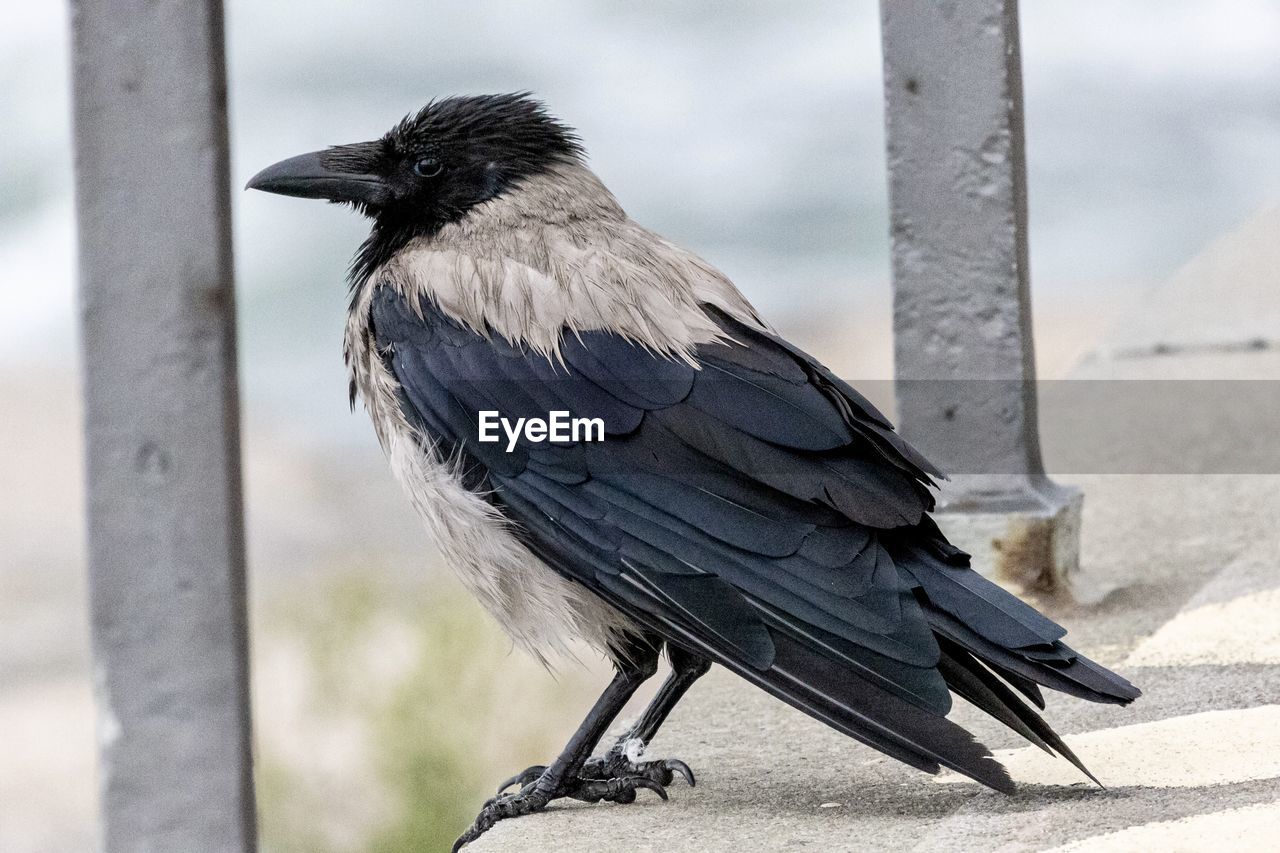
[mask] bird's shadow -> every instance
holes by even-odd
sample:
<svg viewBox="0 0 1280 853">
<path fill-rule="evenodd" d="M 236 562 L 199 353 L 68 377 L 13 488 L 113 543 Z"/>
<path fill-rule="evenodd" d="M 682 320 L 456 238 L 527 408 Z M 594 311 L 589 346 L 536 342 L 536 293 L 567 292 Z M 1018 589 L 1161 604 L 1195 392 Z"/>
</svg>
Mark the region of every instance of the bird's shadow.
<svg viewBox="0 0 1280 853">
<path fill-rule="evenodd" d="M 1088 784 L 1064 786 L 1022 784 L 1011 794 L 1003 794 L 968 783 L 939 784 L 926 778 L 916 785 L 888 778 L 835 785 L 819 785 L 815 783 L 739 785 L 708 783 L 693 794 L 707 807 L 723 810 L 766 811 L 776 815 L 811 816 L 816 812 L 833 817 L 873 817 L 891 814 L 924 819 L 943 817 L 969 806 L 987 813 L 1014 813 L 1035 811 L 1050 805 L 1074 802 L 1105 802 L 1126 799 L 1135 791 L 1125 788 L 1102 788 Z"/>
</svg>

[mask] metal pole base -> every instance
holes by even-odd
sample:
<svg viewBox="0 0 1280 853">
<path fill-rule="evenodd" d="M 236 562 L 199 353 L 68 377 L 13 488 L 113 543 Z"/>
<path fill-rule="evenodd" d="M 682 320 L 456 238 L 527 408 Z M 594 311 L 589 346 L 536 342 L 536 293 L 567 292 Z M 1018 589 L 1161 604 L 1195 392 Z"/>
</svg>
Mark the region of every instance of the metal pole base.
<svg viewBox="0 0 1280 853">
<path fill-rule="evenodd" d="M 1080 562 L 1080 530 L 1084 495 L 1076 488 L 1056 484 L 1046 478 L 1008 477 L 961 477 L 946 485 L 934 519 L 956 546 L 971 554 L 974 569 L 1022 597 L 1071 597 L 1071 584 Z"/>
</svg>

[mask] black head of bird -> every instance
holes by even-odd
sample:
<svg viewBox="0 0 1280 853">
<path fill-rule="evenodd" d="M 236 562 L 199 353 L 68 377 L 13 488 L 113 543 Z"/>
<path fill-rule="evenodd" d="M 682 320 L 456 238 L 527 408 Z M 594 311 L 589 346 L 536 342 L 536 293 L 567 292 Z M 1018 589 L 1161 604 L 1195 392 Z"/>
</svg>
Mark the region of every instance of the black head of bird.
<svg viewBox="0 0 1280 853">
<path fill-rule="evenodd" d="M 374 233 L 355 269 L 371 269 L 416 237 L 429 235 L 444 225 L 461 219 L 473 208 L 512 189 L 521 180 L 546 170 L 550 165 L 578 161 L 583 150 L 575 132 L 548 114 L 543 105 L 522 94 L 449 98 L 436 101 L 404 119 L 378 140 L 336 146 L 290 158 L 262 170 L 248 182 L 247 188 L 279 194 L 348 204 L 373 220 Z"/>
<path fill-rule="evenodd" d="M 841 732 L 922 771 L 950 768 L 1004 792 L 1013 782 L 985 747 L 947 717 L 956 693 L 1037 745 L 1084 767 L 1031 705 L 1043 706 L 1040 685 L 1092 701 L 1126 704 L 1138 689 L 1063 644 L 1064 629 L 977 573 L 931 520 L 934 469 L 858 391 L 769 328 L 733 284 L 709 263 L 633 222 L 584 163 L 576 136 L 525 95 L 452 98 L 431 104 L 380 139 L 291 158 L 256 175 L 251 188 L 349 203 L 373 219 L 373 232 L 357 257 L 345 343 L 352 387 L 365 402 L 394 471 L 433 533 L 443 556 L 520 647 L 540 658 L 579 638 L 613 660 L 618 673 L 560 757 L 511 778 L 520 790 L 491 799 L 458 844 L 474 839 L 500 819 L 535 812 L 557 797 L 631 802 L 642 788 L 661 795 L 677 772 L 693 783 L 690 768 L 675 759 L 639 761 L 633 746 L 648 743 L 692 683 L 714 663 Z M 477 428 L 489 413 L 522 424 L 554 410 L 601 423 L 603 442 L 559 441 L 529 429 L 495 445 Z M 629 731 L 600 758 L 590 752 L 664 650 L 673 666 L 666 683 Z"/>
</svg>

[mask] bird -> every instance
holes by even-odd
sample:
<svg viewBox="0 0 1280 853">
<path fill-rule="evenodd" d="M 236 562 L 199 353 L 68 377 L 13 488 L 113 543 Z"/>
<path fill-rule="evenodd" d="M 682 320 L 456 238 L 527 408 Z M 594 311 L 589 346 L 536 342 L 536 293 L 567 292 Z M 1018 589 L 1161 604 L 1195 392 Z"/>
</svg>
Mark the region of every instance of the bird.
<svg viewBox="0 0 1280 853">
<path fill-rule="evenodd" d="M 344 347 L 352 407 L 363 402 L 393 473 L 462 582 L 520 647 L 545 664 L 582 642 L 612 661 L 613 677 L 558 757 L 507 779 L 454 844 L 455 852 L 502 820 L 538 812 L 557 799 L 632 803 L 646 789 L 665 800 L 677 774 L 694 785 L 693 769 L 677 758 L 645 760 L 643 750 L 692 685 L 715 664 L 860 743 L 927 773 L 948 768 L 998 791 L 1012 792 L 1011 777 L 985 746 L 947 716 L 958 695 L 1034 744 L 1092 774 L 1043 718 L 1043 687 L 1094 702 L 1127 705 L 1141 694 L 1137 687 L 1064 644 L 1065 629 L 976 571 L 968 555 L 949 542 L 931 516 L 941 474 L 863 395 L 773 329 L 725 275 L 705 260 L 634 222 L 588 165 L 581 137 L 529 92 L 437 98 L 374 141 L 334 146 L 281 161 L 254 175 L 247 188 L 347 205 L 371 220 L 371 231 L 351 261 Z M 625 704 L 666 655 L 671 668 L 649 705 L 616 741 L 594 754 Z M 550 435 L 545 422 L 557 413 L 603 426 L 596 434 Z M 511 440 L 482 440 L 482 419 L 502 418 Z"/>
</svg>

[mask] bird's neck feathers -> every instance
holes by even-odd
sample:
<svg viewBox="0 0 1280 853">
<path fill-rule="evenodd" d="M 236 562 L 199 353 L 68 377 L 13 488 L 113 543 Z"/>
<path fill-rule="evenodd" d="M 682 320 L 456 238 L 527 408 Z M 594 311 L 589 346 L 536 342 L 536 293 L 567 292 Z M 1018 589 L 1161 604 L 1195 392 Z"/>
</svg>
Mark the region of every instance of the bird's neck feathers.
<svg viewBox="0 0 1280 853">
<path fill-rule="evenodd" d="M 749 325 L 762 326 L 754 310 L 726 277 L 703 260 L 632 222 L 596 176 L 580 163 L 563 163 L 522 181 L 516 188 L 469 211 L 467 215 L 430 235 L 413 237 L 373 267 L 358 285 L 352 309 L 366 310 L 374 288 L 383 284 L 397 288 L 416 307 L 424 298 L 432 300 L 442 311 L 481 334 L 498 333 L 517 346 L 528 347 L 555 360 L 562 335 L 606 328 L 664 355 L 691 360 L 695 346 L 724 338 L 722 330 L 704 308 L 709 304 Z"/>
</svg>

